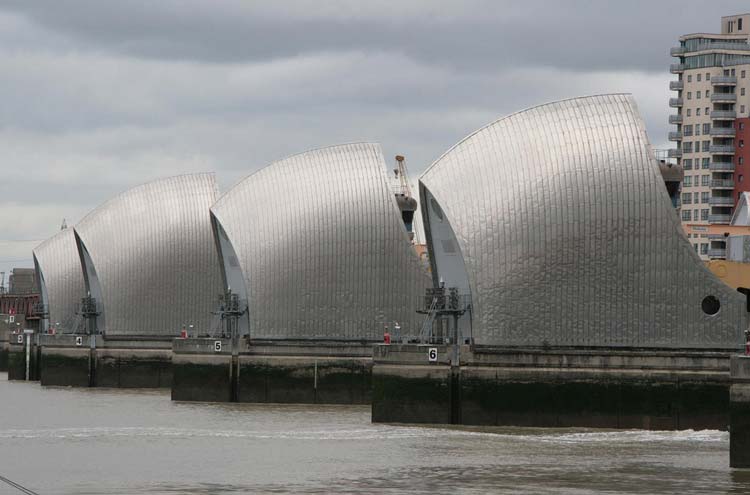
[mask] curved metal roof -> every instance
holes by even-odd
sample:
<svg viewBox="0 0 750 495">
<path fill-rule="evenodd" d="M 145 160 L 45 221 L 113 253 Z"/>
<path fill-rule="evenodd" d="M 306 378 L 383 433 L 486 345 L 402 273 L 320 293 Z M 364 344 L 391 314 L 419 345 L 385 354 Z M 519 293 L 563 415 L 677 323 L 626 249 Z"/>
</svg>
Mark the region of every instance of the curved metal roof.
<svg viewBox="0 0 750 495">
<path fill-rule="evenodd" d="M 603 95 L 562 101 L 536 107 L 496 121 L 461 141 L 432 165 L 419 179 L 422 204 L 430 194 L 436 201 L 455 234 L 465 266 L 474 307 L 474 338 L 478 345 L 531 345 L 730 348 L 740 345 L 747 319 L 744 298 L 719 281 L 703 266 L 684 234 L 671 204 L 634 101 L 630 95 Z M 719 312 L 710 317 L 702 309 L 702 301 L 712 294 L 722 303 Z"/>
<path fill-rule="evenodd" d="M 213 174 L 194 174 L 165 178 L 132 188 L 100 206 L 87 215 L 74 229 L 83 248 L 81 263 L 86 267 L 86 255 L 94 266 L 88 276 L 96 275 L 105 333 L 111 335 L 178 335 L 183 324 L 193 324 L 197 333 L 210 330 L 212 311 L 221 288 L 219 265 L 211 232 L 209 209 L 219 194 Z M 87 290 L 93 289 L 93 281 L 87 280 Z"/>
<path fill-rule="evenodd" d="M 76 313 L 82 298 L 85 294 L 84 279 L 75 241 L 73 228 L 66 228 L 43 242 L 33 249 L 33 255 L 42 294 L 42 303 L 46 305 L 49 314 L 48 321 L 50 326 L 54 326 L 59 332 L 73 332 L 79 324 Z"/>
<path fill-rule="evenodd" d="M 394 196 L 387 183 L 384 159 L 379 145 L 361 143 L 336 146 L 305 152 L 274 163 L 239 182 L 212 207 L 212 212 L 231 243 L 232 255 L 241 268 L 249 300 L 249 327 L 252 338 L 382 340 L 384 323 L 400 322 L 404 333 L 417 333 L 422 320 L 414 311 L 430 281 L 409 241 Z"/>
</svg>

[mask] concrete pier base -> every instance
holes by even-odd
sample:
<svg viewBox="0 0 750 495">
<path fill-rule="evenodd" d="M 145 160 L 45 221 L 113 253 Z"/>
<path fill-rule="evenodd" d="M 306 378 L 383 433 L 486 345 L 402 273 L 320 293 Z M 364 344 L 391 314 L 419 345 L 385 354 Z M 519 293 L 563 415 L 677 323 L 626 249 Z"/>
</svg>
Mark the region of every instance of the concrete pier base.
<svg viewBox="0 0 750 495">
<path fill-rule="evenodd" d="M 39 381 L 39 349 L 37 345 L 37 336 L 33 334 L 29 336 L 27 347 L 27 335 L 23 334 L 14 334 L 10 333 L 8 337 L 7 371 L 9 380 L 27 380 L 27 367 L 28 369 L 28 381 Z"/>
<path fill-rule="evenodd" d="M 174 377 L 172 391 L 172 400 L 225 402 L 276 403 L 364 404 L 371 402 L 371 348 L 370 344 L 332 343 L 251 342 L 241 338 L 237 349 L 233 351 L 230 339 L 190 339 L 175 339 L 173 347 L 173 363 Z"/>
<path fill-rule="evenodd" d="M 9 333 L 6 329 L 0 328 L 0 372 L 8 372 L 8 356 L 9 350 L 8 335 Z"/>
<path fill-rule="evenodd" d="M 730 392 L 730 468 L 750 468 L 750 356 L 736 355 L 731 357 L 731 378 L 732 382 Z"/>
<path fill-rule="evenodd" d="M 86 335 L 40 335 L 41 354 L 39 367 L 41 384 L 53 386 L 136 388 L 166 388 L 171 386 L 172 377 L 171 364 L 171 339 L 123 339 L 109 338 L 99 335 L 95 337 L 94 347 L 91 346 L 91 337 Z"/>
<path fill-rule="evenodd" d="M 493 349 L 477 350 L 463 345 L 461 349 L 461 366 L 450 366 L 449 349 L 440 346 L 418 345 L 378 345 L 374 348 L 372 417 L 374 422 L 425 423 L 506 426 L 629 428 L 650 429 L 726 429 L 729 422 L 729 353 L 691 352 L 552 350 L 520 349 Z M 437 348 L 437 360 L 429 361 L 429 348 Z"/>
</svg>

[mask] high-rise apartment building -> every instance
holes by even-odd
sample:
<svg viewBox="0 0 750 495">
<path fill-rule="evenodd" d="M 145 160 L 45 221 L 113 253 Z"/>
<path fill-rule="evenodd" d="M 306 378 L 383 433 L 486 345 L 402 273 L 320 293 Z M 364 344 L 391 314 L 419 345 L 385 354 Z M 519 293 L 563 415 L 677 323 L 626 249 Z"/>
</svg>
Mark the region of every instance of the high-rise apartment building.
<svg viewBox="0 0 750 495">
<path fill-rule="evenodd" d="M 677 96 L 669 99 L 669 106 L 675 109 L 668 122 L 677 126 L 675 131 L 669 132 L 669 140 L 677 142 L 676 148 L 669 151 L 669 156 L 676 158 L 684 170 L 680 213 L 683 226 L 696 250 L 705 259 L 719 259 L 724 257 L 726 252 L 724 227 L 729 225 L 737 202 L 744 191 L 750 191 L 750 168 L 746 170 L 747 153 L 744 142 L 750 138 L 748 113 L 750 109 L 750 14 L 721 17 L 721 34 L 695 33 L 679 37 L 680 45 L 670 50 L 670 55 L 680 60 L 670 66 L 670 72 L 677 75 L 679 79 L 670 82 L 670 89 L 677 92 Z"/>
</svg>

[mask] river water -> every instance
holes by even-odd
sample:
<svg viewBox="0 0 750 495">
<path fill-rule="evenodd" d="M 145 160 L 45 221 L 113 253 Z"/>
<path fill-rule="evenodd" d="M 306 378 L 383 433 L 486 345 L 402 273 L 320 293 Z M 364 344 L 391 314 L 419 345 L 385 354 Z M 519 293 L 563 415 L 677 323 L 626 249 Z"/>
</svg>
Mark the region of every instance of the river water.
<svg viewBox="0 0 750 495">
<path fill-rule="evenodd" d="M 509 428 L 492 430 L 410 427 L 371 424 L 369 407 L 194 404 L 170 402 L 168 392 L 57 388 L 44 388 L 32 383 L 8 382 L 6 374 L 0 374 L 0 474 L 42 495 L 53 494 L 151 494 L 354 493 L 363 494 L 420 493 L 430 494 L 539 493 L 589 494 L 600 493 L 750 493 L 750 472 L 728 469 L 728 433 L 715 431 L 663 432 Z M 22 493 L 0 483 L 0 495 Z"/>
</svg>

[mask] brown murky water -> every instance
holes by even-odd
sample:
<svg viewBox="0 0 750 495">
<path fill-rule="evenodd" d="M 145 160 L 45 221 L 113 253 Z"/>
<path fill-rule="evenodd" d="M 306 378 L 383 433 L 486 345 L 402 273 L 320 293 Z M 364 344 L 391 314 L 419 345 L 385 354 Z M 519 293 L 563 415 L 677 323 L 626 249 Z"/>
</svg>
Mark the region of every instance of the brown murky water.
<svg viewBox="0 0 750 495">
<path fill-rule="evenodd" d="M 621 493 L 652 494 L 750 493 L 750 472 L 728 468 L 728 433 L 714 431 L 656 432 L 633 431 L 506 429 L 492 431 L 371 425 L 369 408 L 359 407 L 188 404 L 171 402 L 167 392 L 43 388 L 36 384 L 8 382 L 5 374 L 0 374 L 0 474 L 42 494 L 215 494 L 274 493 L 449 493 L 453 494 L 518 493 L 553 493 L 576 494 Z M 0 495 L 21 493 L 0 483 Z"/>
</svg>

